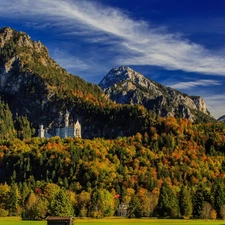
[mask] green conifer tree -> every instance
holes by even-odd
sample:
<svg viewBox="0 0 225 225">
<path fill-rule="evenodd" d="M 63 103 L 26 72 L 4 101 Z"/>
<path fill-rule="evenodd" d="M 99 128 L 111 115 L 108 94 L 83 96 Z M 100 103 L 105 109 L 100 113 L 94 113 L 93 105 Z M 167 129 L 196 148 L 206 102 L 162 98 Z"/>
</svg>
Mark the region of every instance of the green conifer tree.
<svg viewBox="0 0 225 225">
<path fill-rule="evenodd" d="M 11 186 L 11 188 L 9 194 L 8 204 L 9 214 L 11 216 L 18 216 L 18 210 L 19 202 L 21 197 L 20 196 L 19 190 L 17 184 L 13 182 Z"/>
<path fill-rule="evenodd" d="M 192 198 L 190 192 L 190 191 L 187 186 L 182 186 L 181 193 L 180 191 L 179 201 L 180 211 L 181 215 L 187 217 L 191 217 L 193 209 L 192 204 Z"/>
<path fill-rule="evenodd" d="M 221 182 L 217 183 L 213 186 L 212 190 L 213 196 L 213 201 L 214 199 L 213 204 L 214 202 L 213 206 L 216 211 L 217 211 L 217 215 L 221 214 L 220 213 L 221 206 L 222 207 L 225 203 L 225 195 L 224 190 L 221 183 L 219 183 Z"/>
<path fill-rule="evenodd" d="M 170 186 L 165 182 L 164 182 L 160 190 L 160 194 L 159 197 L 157 210 L 160 217 L 170 217 L 174 218 L 179 216 L 180 215 L 178 201 L 176 196 Z"/>
<path fill-rule="evenodd" d="M 128 218 L 141 218 L 143 215 L 142 207 L 141 206 L 140 201 L 136 195 L 134 194 L 131 199 L 129 203 L 128 209 L 127 210 L 127 214 Z"/>
<path fill-rule="evenodd" d="M 8 106 L 8 104 L 6 104 L 2 101 L 0 99 L 0 140 L 7 140 L 12 139 L 14 138 L 16 133 L 14 128 L 12 114 Z"/>
<path fill-rule="evenodd" d="M 52 215 L 59 216 L 72 216 L 74 215 L 74 211 L 72 205 L 66 192 L 64 188 L 63 187 L 55 197 L 51 205 L 51 211 Z"/>
<path fill-rule="evenodd" d="M 31 127 L 29 120 L 28 120 L 27 116 L 16 117 L 15 127 L 17 131 L 17 137 L 22 140 L 31 138 L 34 132 Z"/>
<path fill-rule="evenodd" d="M 193 196 L 193 216 L 197 218 L 199 218 L 201 215 L 204 203 L 205 202 L 209 202 L 209 203 L 211 202 L 209 193 L 208 192 L 205 187 L 201 184 L 196 191 Z"/>
</svg>

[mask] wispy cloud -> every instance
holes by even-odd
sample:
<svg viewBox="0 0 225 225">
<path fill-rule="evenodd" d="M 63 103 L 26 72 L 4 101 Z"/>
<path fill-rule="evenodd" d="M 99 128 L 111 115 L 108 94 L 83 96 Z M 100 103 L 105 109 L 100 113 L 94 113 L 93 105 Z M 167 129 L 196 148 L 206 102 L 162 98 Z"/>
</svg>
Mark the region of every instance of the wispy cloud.
<svg viewBox="0 0 225 225">
<path fill-rule="evenodd" d="M 0 15 L 6 17 L 13 15 L 14 18 L 19 18 L 39 21 L 43 26 L 51 24 L 59 27 L 66 32 L 73 32 L 77 35 L 85 35 L 87 41 L 101 42 L 110 43 L 116 52 L 115 64 L 142 65 L 153 65 L 160 66 L 166 69 L 173 70 L 181 70 L 191 72 L 197 72 L 207 74 L 225 75 L 225 59 L 224 55 L 216 55 L 200 45 L 192 42 L 179 35 L 175 34 L 167 33 L 164 29 L 152 27 L 149 23 L 141 20 L 134 20 L 131 16 L 119 9 L 100 4 L 93 0 L 81 0 L 77 1 L 67 0 L 56 0 L 52 1 L 46 0 L 1 0 Z"/>
<path fill-rule="evenodd" d="M 86 63 L 87 62 L 81 61 L 83 60 L 79 58 L 59 49 L 60 48 L 55 48 L 52 53 L 52 57 L 57 61 L 59 61 L 61 62 L 61 66 L 68 69 L 69 70 L 73 69 L 86 70 L 91 69 L 91 65 Z"/>
<path fill-rule="evenodd" d="M 92 77 L 92 82 L 94 83 L 98 83 L 99 81 L 98 75 L 103 71 L 105 71 L 105 75 L 108 71 L 108 68 L 105 68 L 104 64 L 100 69 L 96 62 L 90 58 L 89 59 L 87 63 L 85 60 L 85 56 L 74 55 L 68 52 L 65 49 L 55 48 L 50 52 L 52 57 L 56 62 L 60 62 L 60 66 L 67 69 L 67 71 L 73 74 L 75 70 L 76 71 L 75 75 L 79 75 L 82 74 L 82 78 L 88 81 L 88 78 Z"/>
<path fill-rule="evenodd" d="M 204 98 L 205 102 L 206 100 L 207 108 L 216 119 L 222 116 L 223 115 L 225 115 L 225 95 L 206 95 Z"/>
<path fill-rule="evenodd" d="M 205 80 L 201 79 L 201 80 L 194 81 L 182 82 L 178 82 L 174 84 L 169 84 L 168 86 L 172 87 L 170 88 L 179 89 L 185 89 L 185 90 L 201 86 L 207 87 L 208 86 L 214 86 L 223 85 L 217 80 Z"/>
</svg>

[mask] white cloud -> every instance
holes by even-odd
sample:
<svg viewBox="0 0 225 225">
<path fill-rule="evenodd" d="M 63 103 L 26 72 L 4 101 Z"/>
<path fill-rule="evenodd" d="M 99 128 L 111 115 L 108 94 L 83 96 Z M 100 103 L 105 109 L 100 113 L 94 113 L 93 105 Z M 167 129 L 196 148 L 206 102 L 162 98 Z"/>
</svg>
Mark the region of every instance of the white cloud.
<svg viewBox="0 0 225 225">
<path fill-rule="evenodd" d="M 93 0 L 88 1 L 86 0 L 56 0 L 52 1 L 46 0 L 1 0 L 0 15 L 6 17 L 12 16 L 15 18 L 19 18 L 39 21 L 42 26 L 53 24 L 59 27 L 66 32 L 74 33 L 90 37 L 84 40 L 89 41 L 93 38 L 93 42 L 100 42 L 103 40 L 113 45 L 114 49 L 117 53 L 115 59 L 115 64 L 140 65 L 151 65 L 160 66 L 166 69 L 173 70 L 181 70 L 191 72 L 197 72 L 207 74 L 225 75 L 225 58 L 223 54 L 216 55 L 198 44 L 193 43 L 185 39 L 181 36 L 177 34 L 171 34 L 160 28 L 156 29 L 146 22 L 140 20 L 138 21 L 133 19 L 126 13 L 119 9 L 106 6 L 98 3 Z M 114 41 L 116 37 L 117 41 Z"/>
<path fill-rule="evenodd" d="M 222 95 L 217 94 L 219 95 L 208 95 L 204 96 L 204 100 L 206 101 L 207 107 L 207 108 L 216 119 L 217 119 L 222 116 L 225 115 L 225 95 L 221 94 Z"/>
<path fill-rule="evenodd" d="M 67 68 L 69 72 L 72 69 L 79 69 L 81 71 L 87 70 L 91 68 L 91 65 L 86 63 L 87 62 L 81 61 L 83 60 L 79 58 L 70 54 L 70 53 L 63 51 L 57 48 L 53 50 L 52 54 L 52 58 L 55 60 L 60 62 L 60 64 L 63 68 Z"/>
<path fill-rule="evenodd" d="M 192 81 L 184 82 L 180 82 L 173 84 L 166 85 L 172 87 L 170 88 L 179 89 L 185 89 L 185 90 L 197 87 L 198 86 L 203 86 L 205 87 L 210 86 L 214 86 L 223 85 L 217 80 L 206 80 L 200 79 L 202 80 Z"/>
<path fill-rule="evenodd" d="M 82 78 L 86 80 L 88 80 L 87 78 L 91 75 L 93 84 L 94 83 L 98 83 L 99 81 L 98 75 L 101 74 L 102 71 L 106 71 L 105 75 L 106 73 L 108 69 L 103 65 L 100 69 L 99 67 L 96 63 L 95 61 L 90 58 L 89 58 L 88 62 L 84 62 L 84 57 L 80 57 L 72 54 L 66 51 L 65 49 L 54 48 L 50 50 L 51 52 L 51 56 L 56 62 L 60 62 L 60 66 L 64 67 L 70 73 L 74 74 L 74 71 L 76 71 L 75 75 L 79 75 L 82 74 Z"/>
</svg>

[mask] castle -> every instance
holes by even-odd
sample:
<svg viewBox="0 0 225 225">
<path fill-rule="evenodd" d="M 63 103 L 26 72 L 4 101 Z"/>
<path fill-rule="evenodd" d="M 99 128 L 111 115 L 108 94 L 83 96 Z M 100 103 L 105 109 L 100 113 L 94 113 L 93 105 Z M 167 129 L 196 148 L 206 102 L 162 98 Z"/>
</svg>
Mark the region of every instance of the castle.
<svg viewBox="0 0 225 225">
<path fill-rule="evenodd" d="M 59 136 L 60 138 L 73 137 L 81 137 L 81 125 L 77 119 L 77 121 L 73 126 L 69 126 L 69 114 L 70 113 L 66 112 L 64 122 L 64 127 L 60 127 L 56 128 L 56 134 L 54 135 L 50 134 L 46 128 L 45 130 L 43 125 L 42 125 L 39 126 L 38 135 L 40 138 L 49 138 L 55 136 Z"/>
</svg>

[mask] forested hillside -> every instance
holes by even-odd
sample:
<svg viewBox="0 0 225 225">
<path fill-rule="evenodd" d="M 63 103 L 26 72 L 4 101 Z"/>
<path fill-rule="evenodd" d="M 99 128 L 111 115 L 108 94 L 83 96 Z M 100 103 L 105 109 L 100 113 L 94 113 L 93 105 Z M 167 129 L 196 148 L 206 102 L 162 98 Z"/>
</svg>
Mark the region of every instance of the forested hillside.
<svg viewBox="0 0 225 225">
<path fill-rule="evenodd" d="M 144 132 L 149 125 L 148 114 L 153 113 L 142 105 L 138 104 L 133 105 L 129 104 L 121 105 L 111 101 L 101 90 L 97 85 L 87 82 L 79 77 L 74 75 L 69 74 L 66 70 L 62 68 L 49 56 L 47 48 L 39 41 L 33 41 L 26 33 L 17 31 L 8 27 L 3 27 L 0 31 L 0 94 L 2 101 L 7 103 L 15 121 L 16 117 L 27 118 L 35 132 L 31 134 L 36 137 L 39 124 L 43 124 L 45 128 L 48 128 L 50 133 L 54 134 L 56 129 L 60 123 L 60 119 L 67 109 L 74 120 L 80 120 L 82 127 L 82 137 L 87 138 L 94 138 L 98 137 L 111 138 L 115 138 L 118 136 L 127 136 L 134 135 L 138 132 Z M 192 117 L 183 115 L 183 113 L 175 113 L 178 117 L 194 118 L 195 122 L 200 121 L 210 121 L 214 119 L 206 113 L 206 106 L 201 100 L 202 104 L 197 103 L 198 109 L 201 104 L 204 109 L 203 111 L 195 109 L 192 113 L 187 109 L 178 105 L 171 107 L 176 111 L 187 111 L 196 116 Z M 171 99 L 176 99 L 174 96 L 169 98 L 164 99 L 165 91 L 161 91 L 159 98 L 166 102 L 168 107 L 173 105 Z M 161 106 L 158 108 L 156 103 L 153 101 L 148 103 L 151 105 L 150 109 L 154 108 L 158 115 L 162 115 L 158 112 L 162 111 Z M 186 101 L 186 97 L 182 96 L 182 101 Z M 151 93 L 149 88 L 149 94 Z M 163 115 L 169 115 L 164 113 Z"/>
<path fill-rule="evenodd" d="M 190 120 L 172 117 L 160 117 L 142 105 L 117 104 L 113 102 L 102 92 L 98 86 L 87 82 L 76 76 L 69 74 L 49 57 L 47 49 L 39 42 L 32 41 L 28 35 L 22 32 L 17 32 L 10 28 L 1 28 L 0 33 L 0 165 L 0 216 L 21 216 L 25 219 L 44 219 L 48 215 L 90 217 L 100 218 L 117 214 L 119 204 L 124 203 L 127 207 L 127 217 L 153 216 L 164 217 L 208 218 L 225 217 L 224 177 L 225 173 L 224 151 L 225 147 L 225 124 L 217 121 L 200 111 L 194 124 Z M 59 118 L 66 110 L 82 123 L 82 138 L 68 138 L 62 139 L 58 137 L 42 139 L 37 137 L 37 128 L 41 123 L 53 133 L 59 122 Z M 202 123 L 209 120 L 214 122 Z"/>
<path fill-rule="evenodd" d="M 121 105 L 113 103 L 101 90 L 97 85 L 85 81 L 79 77 L 67 73 L 65 69 L 61 68 L 48 54 L 47 48 L 40 42 L 32 41 L 30 37 L 24 32 L 18 32 L 10 28 L 5 27 L 0 30 L 0 94 L 2 102 L 6 102 L 15 121 L 17 117 L 26 118 L 32 127 L 32 131 L 31 135 L 36 136 L 39 125 L 43 124 L 45 128 L 49 128 L 49 131 L 54 134 L 55 130 L 59 124 L 59 118 L 68 110 L 76 122 L 78 118 L 82 125 L 82 137 L 87 138 L 101 137 L 110 138 L 114 138 L 120 135 L 128 136 L 144 130 L 147 124 L 146 115 L 150 113 L 141 106 Z M 17 123 L 13 135 L 16 136 Z M 25 136 L 21 132 L 20 135 Z"/>
<path fill-rule="evenodd" d="M 225 163 L 224 164 L 225 128 L 224 123 L 193 124 L 185 119 L 175 119 L 174 117 L 162 118 L 153 115 L 151 124 L 145 132 L 129 137 L 119 137 L 113 140 L 98 138 L 92 140 L 67 138 L 62 140 L 58 137 L 48 139 L 32 138 L 24 140 L 16 138 L 8 140 L 1 140 L 0 152 L 1 183 L 0 188 L 0 213 L 7 215 L 20 215 L 24 218 L 35 219 L 43 219 L 47 215 L 69 215 L 99 217 L 113 215 L 117 212 L 118 206 L 121 202 L 128 204 L 128 217 L 154 216 L 167 217 L 178 217 L 182 216 L 200 218 L 223 217 L 225 204 L 224 189 Z"/>
</svg>

